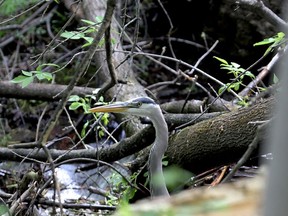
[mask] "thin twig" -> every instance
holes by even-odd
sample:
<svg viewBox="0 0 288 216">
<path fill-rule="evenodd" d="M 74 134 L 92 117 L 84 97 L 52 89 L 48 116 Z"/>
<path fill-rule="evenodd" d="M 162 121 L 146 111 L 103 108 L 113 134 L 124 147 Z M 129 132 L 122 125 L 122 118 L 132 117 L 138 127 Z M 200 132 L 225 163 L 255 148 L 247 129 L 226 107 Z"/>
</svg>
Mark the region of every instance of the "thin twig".
<svg viewBox="0 0 288 216">
<path fill-rule="evenodd" d="M 206 49 L 206 47 L 198 43 L 185 39 L 180 38 L 170 37 L 170 41 L 181 43 L 185 43 L 185 44 L 193 46 L 198 48 L 205 49 Z M 166 37 L 155 37 L 157 38 L 153 38 L 153 40 L 163 40 L 168 38 Z"/>
<path fill-rule="evenodd" d="M 96 97 L 99 98 L 100 95 L 104 93 L 111 88 L 116 84 L 118 83 L 114 66 L 112 60 L 112 53 L 111 42 L 111 38 L 110 25 L 109 25 L 106 30 L 105 33 L 105 42 L 106 58 L 107 64 L 111 79 L 106 85 L 99 90 Z"/>
<path fill-rule="evenodd" d="M 214 44 L 198 59 L 194 66 L 197 68 L 200 63 L 204 60 L 206 56 L 212 52 L 219 42 L 217 39 Z M 195 70 L 193 67 L 192 70 L 189 72 L 187 73 L 190 75 L 192 75 Z"/>
<path fill-rule="evenodd" d="M 2 48 L 6 46 L 6 45 L 10 43 L 18 37 L 18 35 L 22 35 L 28 31 L 29 31 L 31 27 L 38 25 L 42 23 L 46 22 L 46 19 L 50 19 L 50 15 L 51 16 L 54 14 L 51 12 L 44 17 L 37 18 L 29 23 L 30 24 L 26 26 L 28 27 L 23 28 L 18 34 L 14 34 L 10 36 L 6 39 L 3 40 L 0 44 L 0 48 Z"/>
<path fill-rule="evenodd" d="M 174 28 L 172 21 L 167 11 L 161 1 L 162 0 L 158 0 L 158 3 L 162 9 L 164 13 L 167 18 L 168 22 L 170 26 L 169 30 L 167 34 L 168 43 L 169 49 L 171 53 L 173 58 L 177 58 L 175 53 L 171 42 L 171 38 L 170 38 L 172 34 L 172 32 Z M 179 64 L 180 63 L 176 62 L 176 67 L 175 67 L 177 71 L 179 68 Z"/>
<path fill-rule="evenodd" d="M 159 64 L 164 67 L 165 67 L 165 69 L 169 68 L 169 72 L 170 70 L 173 74 L 178 75 L 178 72 L 172 69 L 166 65 L 161 62 L 160 62 L 153 58 L 154 57 L 158 58 L 160 57 L 171 61 L 175 61 L 178 62 L 183 65 L 186 66 L 191 69 L 195 69 L 196 71 L 217 83 L 221 85 L 222 86 L 226 86 L 224 83 L 217 79 L 200 69 L 184 61 L 167 56 L 149 53 L 145 53 L 141 51 L 139 52 L 134 52 L 135 55 L 143 55 L 147 58 Z M 232 90 L 228 91 L 240 100 L 242 100 L 242 99 L 237 93 Z M 129 53 L 129 51 L 115 50 L 113 51 L 118 52 Z M 258 63 L 258 62 L 259 61 L 255 62 Z M 254 66 L 254 65 L 255 64 L 251 65 Z"/>
<path fill-rule="evenodd" d="M 32 65 L 39 61 L 44 55 L 50 47 L 54 42 L 66 28 L 70 22 L 74 19 L 75 15 L 75 13 L 73 13 L 68 20 L 57 33 L 55 37 L 51 40 L 44 50 L 38 57 L 31 65 Z M 79 4 L 76 6 L 79 7 Z"/>
<path fill-rule="evenodd" d="M 183 128 L 193 124 L 195 120 L 200 117 L 209 110 L 210 106 L 217 100 L 229 89 L 231 85 L 235 83 L 239 78 L 240 77 L 257 64 L 264 58 L 264 54 L 261 58 L 256 61 L 242 72 L 233 80 L 232 81 L 229 85 L 225 85 L 225 87 L 223 91 L 218 95 L 212 101 L 206 108 L 198 117 L 191 121 L 175 128 L 175 130 L 179 130 Z M 241 97 L 237 95 L 238 97 L 236 98 L 240 99 L 241 102 L 242 100 L 242 98 Z"/>
</svg>

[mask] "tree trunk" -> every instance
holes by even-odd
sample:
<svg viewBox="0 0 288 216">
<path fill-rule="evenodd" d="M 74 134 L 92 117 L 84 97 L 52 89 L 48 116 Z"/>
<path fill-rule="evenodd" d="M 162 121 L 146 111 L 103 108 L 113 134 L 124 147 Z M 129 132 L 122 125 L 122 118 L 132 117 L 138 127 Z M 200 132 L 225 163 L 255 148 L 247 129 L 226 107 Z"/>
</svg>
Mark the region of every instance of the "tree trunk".
<svg viewBox="0 0 288 216">
<path fill-rule="evenodd" d="M 127 62 L 131 59 L 127 59 L 125 54 L 121 52 L 113 52 L 113 62 L 116 69 L 116 73 L 117 79 L 121 81 L 121 84 L 119 84 L 110 89 L 105 95 L 106 97 L 110 99 L 116 96 L 116 100 L 121 101 L 125 101 L 136 97 L 140 97 L 147 96 L 142 85 L 139 84 L 135 77 L 131 65 Z M 106 10 L 106 6 L 103 1 L 85 0 L 83 3 L 83 8 L 85 19 L 95 21 L 96 16 L 103 16 Z M 97 52 L 94 59 L 99 67 L 100 70 L 97 74 L 96 79 L 99 85 L 106 83 L 107 81 L 111 79 L 107 68 L 107 64 L 103 64 L 103 62 L 106 62 L 106 57 L 104 52 Z M 118 32 L 120 32 L 116 19 L 113 19 L 111 25 L 112 32 L 111 30 L 112 37 L 116 43 L 117 50 L 122 50 L 122 45 L 119 36 Z M 140 130 L 144 126 L 138 121 L 131 121 L 126 124 L 126 132 L 129 136 Z M 125 119 L 125 115 L 119 115 L 121 120 L 121 121 Z"/>
</svg>

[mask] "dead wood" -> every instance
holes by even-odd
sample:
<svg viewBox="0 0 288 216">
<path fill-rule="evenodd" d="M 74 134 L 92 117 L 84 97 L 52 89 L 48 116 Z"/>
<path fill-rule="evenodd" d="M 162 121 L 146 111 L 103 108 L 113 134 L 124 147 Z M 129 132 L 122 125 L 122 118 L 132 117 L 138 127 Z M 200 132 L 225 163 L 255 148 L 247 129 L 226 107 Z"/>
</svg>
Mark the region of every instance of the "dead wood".
<svg viewBox="0 0 288 216">
<path fill-rule="evenodd" d="M 56 101 L 61 99 L 62 95 L 61 93 L 68 87 L 66 85 L 52 84 L 46 84 L 34 83 L 24 88 L 17 84 L 14 84 L 8 81 L 0 81 L 0 97 L 21 99 L 34 100 L 55 101 Z M 75 86 L 72 91 L 72 95 L 78 95 L 80 96 L 91 95 L 95 89 L 94 88 L 84 87 L 79 87 Z"/>
</svg>

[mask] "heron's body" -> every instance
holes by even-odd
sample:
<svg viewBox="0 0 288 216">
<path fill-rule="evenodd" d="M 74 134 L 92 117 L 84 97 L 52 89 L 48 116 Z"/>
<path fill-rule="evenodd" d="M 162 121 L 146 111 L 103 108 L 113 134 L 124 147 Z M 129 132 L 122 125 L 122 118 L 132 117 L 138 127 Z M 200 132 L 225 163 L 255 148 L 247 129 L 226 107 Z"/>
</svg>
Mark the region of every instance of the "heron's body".
<svg viewBox="0 0 288 216">
<path fill-rule="evenodd" d="M 150 152 L 148 164 L 150 185 L 150 192 L 152 197 L 159 196 L 169 196 L 169 194 L 166 186 L 162 168 L 162 158 L 167 148 L 168 144 L 168 129 L 164 117 L 158 104 L 157 104 L 151 99 L 147 97 L 141 97 L 125 102 L 117 102 L 113 104 L 92 108 L 91 107 L 90 112 L 98 112 L 131 113 L 129 114 L 145 117 L 149 117 L 152 122 L 156 132 L 156 137 Z"/>
</svg>

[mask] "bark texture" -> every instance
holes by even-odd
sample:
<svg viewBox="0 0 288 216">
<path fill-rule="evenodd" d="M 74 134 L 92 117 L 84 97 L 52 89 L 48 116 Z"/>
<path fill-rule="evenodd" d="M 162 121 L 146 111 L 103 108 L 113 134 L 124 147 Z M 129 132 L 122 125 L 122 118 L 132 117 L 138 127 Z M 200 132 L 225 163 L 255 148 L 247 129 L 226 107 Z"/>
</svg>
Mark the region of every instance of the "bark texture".
<svg viewBox="0 0 288 216">
<path fill-rule="evenodd" d="M 32 84 L 24 88 L 17 84 L 14 84 L 8 81 L 0 81 L 0 97 L 13 98 L 22 99 L 26 99 L 50 101 L 56 101 L 61 99 L 62 95 L 62 93 L 67 87 L 66 85 L 35 83 Z M 94 88 L 84 87 L 79 87 L 75 86 L 72 91 L 71 95 L 80 95 L 78 96 L 92 95 L 94 90 L 96 90 Z"/>
<path fill-rule="evenodd" d="M 246 150 L 248 146 L 252 141 L 255 135 L 258 125 L 251 123 L 255 121 L 261 121 L 269 119 L 271 116 L 271 109 L 274 99 L 267 99 L 253 106 L 224 114 L 215 118 L 202 122 L 186 128 L 175 134 L 170 137 L 170 144 L 166 154 L 170 163 L 179 165 L 189 170 L 196 172 L 205 170 L 214 167 L 228 163 L 235 162 L 241 157 Z"/>
</svg>

